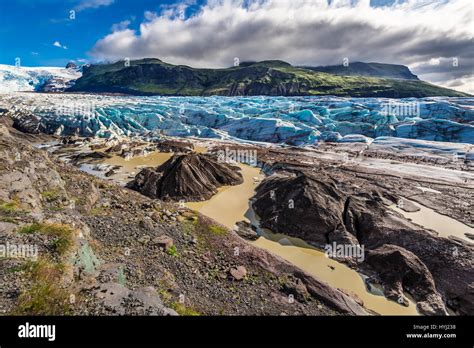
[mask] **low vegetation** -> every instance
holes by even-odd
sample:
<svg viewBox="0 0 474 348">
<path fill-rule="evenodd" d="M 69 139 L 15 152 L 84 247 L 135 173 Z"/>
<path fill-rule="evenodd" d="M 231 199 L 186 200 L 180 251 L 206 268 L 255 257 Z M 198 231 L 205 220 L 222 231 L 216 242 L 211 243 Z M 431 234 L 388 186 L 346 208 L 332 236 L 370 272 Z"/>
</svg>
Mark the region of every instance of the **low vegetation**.
<svg viewBox="0 0 474 348">
<path fill-rule="evenodd" d="M 65 290 L 60 287 L 60 281 L 65 267 L 60 263 L 55 263 L 50 261 L 46 258 L 42 258 L 36 261 L 28 261 L 24 267 L 24 270 L 32 280 L 31 286 L 24 290 L 19 297 L 17 305 L 11 314 L 14 315 L 65 315 L 70 314 L 69 294 Z"/>
<path fill-rule="evenodd" d="M 60 191 L 58 190 L 49 190 L 41 192 L 41 196 L 48 202 L 52 202 L 56 200 L 60 197 Z"/>
<path fill-rule="evenodd" d="M 22 213 L 23 211 L 17 201 L 12 201 L 8 202 L 0 201 L 0 221 L 11 223 L 18 223 L 16 219 L 16 217 Z"/>
<path fill-rule="evenodd" d="M 184 316 L 200 316 L 200 313 L 191 308 L 186 306 L 183 303 L 177 302 L 176 301 L 171 303 L 171 308 L 175 310 L 179 315 Z"/>
<path fill-rule="evenodd" d="M 227 230 L 225 227 L 217 225 L 210 225 L 208 228 L 209 232 L 210 232 L 215 235 L 223 235 L 227 234 Z"/>
<path fill-rule="evenodd" d="M 32 223 L 24 226 L 20 228 L 18 232 L 22 234 L 42 233 L 46 235 L 54 237 L 53 242 L 52 240 L 51 245 L 52 249 L 60 255 L 64 255 L 69 251 L 73 244 L 73 234 L 74 230 L 70 226 L 62 224 L 38 223 Z"/>
<path fill-rule="evenodd" d="M 167 254 L 175 257 L 179 256 L 177 249 L 175 245 L 173 245 L 166 250 Z"/>
<path fill-rule="evenodd" d="M 14 201 L 8 202 L 6 202 L 0 201 L 0 213 L 6 214 L 10 214 L 20 210 L 20 207 L 18 203 Z"/>
</svg>

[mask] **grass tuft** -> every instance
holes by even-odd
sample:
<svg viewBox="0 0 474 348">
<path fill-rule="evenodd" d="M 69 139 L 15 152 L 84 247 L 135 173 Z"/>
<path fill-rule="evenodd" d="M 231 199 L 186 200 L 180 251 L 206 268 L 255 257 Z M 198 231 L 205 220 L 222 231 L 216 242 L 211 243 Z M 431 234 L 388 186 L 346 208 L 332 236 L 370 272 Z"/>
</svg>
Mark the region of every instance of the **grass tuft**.
<svg viewBox="0 0 474 348">
<path fill-rule="evenodd" d="M 187 307 L 183 304 L 175 301 L 171 303 L 171 308 L 175 310 L 179 315 L 184 316 L 200 316 L 201 314 L 193 309 L 189 307 Z"/>
<path fill-rule="evenodd" d="M 18 232 L 24 234 L 41 233 L 55 237 L 51 244 L 52 249 L 58 253 L 58 254 L 63 255 L 68 251 L 69 251 L 73 244 L 73 234 L 74 230 L 70 226 L 62 224 L 36 223 L 26 225 L 20 228 Z"/>
<path fill-rule="evenodd" d="M 212 234 L 217 235 L 223 235 L 227 234 L 227 229 L 224 227 L 216 225 L 210 225 L 208 228 L 208 229 Z"/>
<path fill-rule="evenodd" d="M 67 292 L 59 286 L 63 270 L 63 264 L 54 263 L 44 258 L 35 261 L 31 261 L 26 264 L 24 268 L 33 281 L 31 287 L 23 291 L 19 297 L 17 305 L 11 314 L 16 315 L 65 315 L 70 314 L 69 296 Z"/>
<path fill-rule="evenodd" d="M 48 190 L 43 192 L 42 191 L 41 196 L 48 202 L 52 202 L 56 200 L 60 197 L 60 191 L 58 190 Z"/>
<path fill-rule="evenodd" d="M 13 201 L 9 202 L 0 201 L 0 213 L 7 214 L 11 214 L 22 210 L 18 202 L 17 201 Z"/>
<path fill-rule="evenodd" d="M 166 250 L 167 254 L 172 256 L 177 257 L 179 256 L 177 249 L 175 245 L 173 245 Z"/>
</svg>

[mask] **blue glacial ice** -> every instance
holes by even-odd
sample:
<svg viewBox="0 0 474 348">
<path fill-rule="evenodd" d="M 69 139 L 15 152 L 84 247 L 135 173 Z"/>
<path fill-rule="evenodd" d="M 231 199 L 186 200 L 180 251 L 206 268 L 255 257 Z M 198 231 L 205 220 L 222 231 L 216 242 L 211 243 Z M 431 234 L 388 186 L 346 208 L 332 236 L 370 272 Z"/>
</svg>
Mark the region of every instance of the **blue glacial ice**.
<svg viewBox="0 0 474 348">
<path fill-rule="evenodd" d="M 24 104 L 35 105 L 35 112 L 58 133 L 102 137 L 144 135 L 153 137 L 161 134 L 180 137 L 227 138 L 250 142 L 284 143 L 294 145 L 314 144 L 319 141 L 336 142 L 362 142 L 369 143 L 376 137 L 391 137 L 474 144 L 474 98 L 446 98 L 442 97 L 417 99 L 411 98 L 398 100 L 382 98 L 297 97 L 131 97 L 55 94 L 42 95 L 28 94 L 8 98 L 36 99 Z"/>
</svg>

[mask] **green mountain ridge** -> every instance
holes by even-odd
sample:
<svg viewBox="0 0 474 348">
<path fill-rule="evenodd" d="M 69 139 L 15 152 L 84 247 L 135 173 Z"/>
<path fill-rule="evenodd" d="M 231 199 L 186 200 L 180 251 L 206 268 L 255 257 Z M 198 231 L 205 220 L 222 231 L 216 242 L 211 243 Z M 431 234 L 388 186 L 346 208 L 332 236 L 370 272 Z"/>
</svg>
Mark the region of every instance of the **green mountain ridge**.
<svg viewBox="0 0 474 348">
<path fill-rule="evenodd" d="M 137 95 L 200 96 L 218 95 L 225 96 L 253 96 L 257 95 L 278 96 L 312 96 L 325 95 L 363 97 L 391 97 L 395 98 L 441 96 L 469 96 L 464 93 L 437 86 L 416 79 L 384 78 L 369 76 L 347 76 L 312 70 L 311 68 L 295 67 L 288 63 L 277 60 L 272 60 L 257 62 L 244 62 L 239 66 L 220 69 L 200 69 L 182 65 L 172 65 L 155 58 L 147 58 L 128 62 L 120 61 L 110 64 L 98 64 L 83 67 L 83 75 L 69 91 L 77 92 L 118 93 Z"/>
<path fill-rule="evenodd" d="M 420 80 L 417 76 L 413 74 L 407 66 L 394 64 L 375 63 L 353 62 L 346 66 L 342 65 L 323 66 L 313 67 L 302 67 L 310 70 L 345 76 L 367 76 L 385 78 L 391 78 L 411 80 Z"/>
</svg>

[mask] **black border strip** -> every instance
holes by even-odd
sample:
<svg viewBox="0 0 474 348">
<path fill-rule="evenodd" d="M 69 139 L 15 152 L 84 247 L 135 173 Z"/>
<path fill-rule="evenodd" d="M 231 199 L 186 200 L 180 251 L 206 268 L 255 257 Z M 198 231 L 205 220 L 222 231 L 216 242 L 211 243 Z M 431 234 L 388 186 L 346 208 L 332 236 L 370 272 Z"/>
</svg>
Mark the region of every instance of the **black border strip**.
<svg viewBox="0 0 474 348">
<path fill-rule="evenodd" d="M 282 344 L 292 346 L 303 344 L 325 344 L 333 346 L 338 344 L 351 345 L 366 345 L 407 344 L 419 346 L 431 346 L 443 345 L 472 347 L 474 342 L 473 317 L 403 317 L 399 316 L 327 317 L 286 317 L 0 317 L 0 348 L 6 348 L 18 345 L 46 346 L 95 344 L 116 346 L 122 344 L 136 346 L 151 344 L 169 345 L 192 344 L 248 345 Z M 18 327 L 26 323 L 39 325 L 55 324 L 56 338 L 54 342 L 50 342 L 45 338 L 18 338 Z M 433 334 L 441 333 L 456 334 L 456 338 L 406 338 L 409 333 Z M 428 326 L 427 330 L 415 329 L 413 325 Z M 447 325 L 443 330 L 442 325 Z"/>
</svg>

